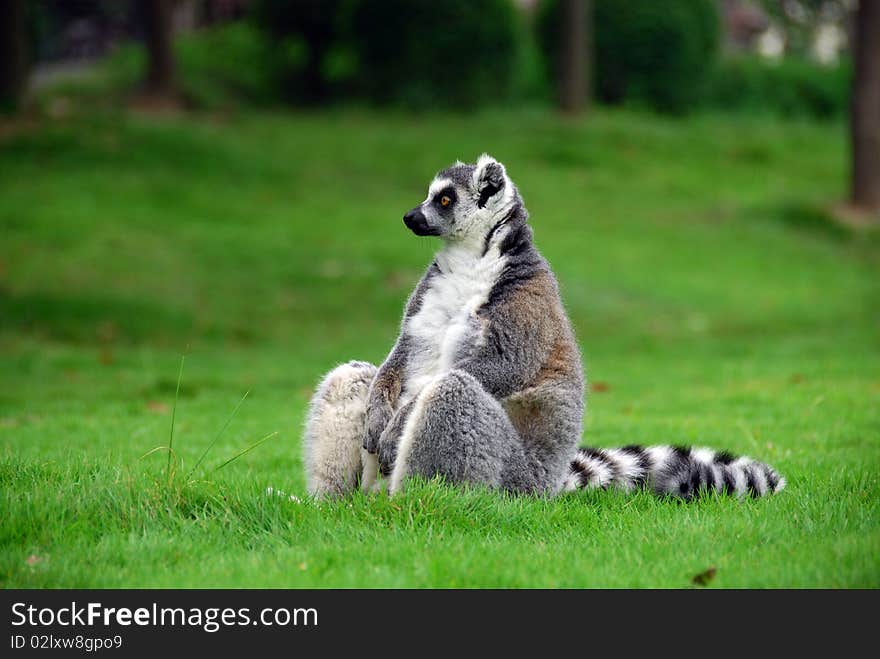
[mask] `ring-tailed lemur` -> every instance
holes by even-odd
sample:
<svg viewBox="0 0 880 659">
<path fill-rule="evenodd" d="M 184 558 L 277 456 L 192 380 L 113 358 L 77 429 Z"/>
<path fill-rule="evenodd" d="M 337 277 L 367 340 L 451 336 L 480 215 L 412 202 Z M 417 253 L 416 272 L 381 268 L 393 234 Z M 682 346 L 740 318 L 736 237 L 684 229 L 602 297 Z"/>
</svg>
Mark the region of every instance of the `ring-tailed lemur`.
<svg viewBox="0 0 880 659">
<path fill-rule="evenodd" d="M 419 236 L 438 236 L 444 244 L 409 298 L 396 344 L 380 368 L 358 361 L 341 365 L 325 376 L 311 402 L 303 439 L 309 492 L 316 495 L 343 494 L 359 486 L 374 489 L 378 469 L 388 480 L 389 493 L 399 492 L 408 476 L 443 476 L 448 482 L 481 484 L 519 492 L 551 494 L 581 488 L 649 488 L 656 492 L 689 498 L 702 491 L 758 496 L 782 490 L 786 482 L 767 464 L 710 449 L 661 446 L 608 449 L 577 448 L 582 432 L 584 385 L 579 350 L 549 265 L 534 247 L 526 209 L 503 165 L 485 154 L 474 164 L 457 163 L 439 173 L 430 185 L 426 200 L 403 216 L 405 225 Z"/>
</svg>

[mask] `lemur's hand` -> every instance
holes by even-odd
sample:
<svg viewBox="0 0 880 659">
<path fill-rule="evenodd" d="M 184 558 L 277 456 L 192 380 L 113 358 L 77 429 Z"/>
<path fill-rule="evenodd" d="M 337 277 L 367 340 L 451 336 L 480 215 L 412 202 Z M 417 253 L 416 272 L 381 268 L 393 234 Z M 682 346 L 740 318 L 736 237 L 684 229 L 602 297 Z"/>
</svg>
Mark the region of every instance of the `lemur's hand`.
<svg viewBox="0 0 880 659">
<path fill-rule="evenodd" d="M 379 449 L 379 443 L 380 437 L 388 425 L 392 415 L 390 410 L 381 405 L 375 405 L 368 408 L 366 414 L 366 425 L 362 448 L 375 455 Z"/>
<path fill-rule="evenodd" d="M 389 426 L 380 438 L 378 454 L 379 472 L 383 477 L 387 477 L 392 473 L 397 455 L 398 443 L 400 435 L 394 432 L 390 432 L 391 426 Z"/>
<path fill-rule="evenodd" d="M 379 470 L 382 475 L 387 477 L 392 472 L 397 455 L 398 444 L 402 434 L 407 419 L 415 401 L 411 401 L 397 410 L 379 437 L 378 448 L 378 452 Z"/>
</svg>

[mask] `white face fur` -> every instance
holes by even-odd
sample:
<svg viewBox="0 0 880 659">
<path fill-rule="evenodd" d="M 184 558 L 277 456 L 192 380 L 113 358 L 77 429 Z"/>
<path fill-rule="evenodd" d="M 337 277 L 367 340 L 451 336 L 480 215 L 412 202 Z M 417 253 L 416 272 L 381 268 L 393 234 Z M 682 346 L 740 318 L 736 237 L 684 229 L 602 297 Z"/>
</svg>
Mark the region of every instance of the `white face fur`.
<svg viewBox="0 0 880 659">
<path fill-rule="evenodd" d="M 430 184 L 427 197 L 421 204 L 407 213 L 403 221 L 418 235 L 432 235 L 440 237 L 448 243 L 482 245 L 486 237 L 515 204 L 518 196 L 514 185 L 507 175 L 504 166 L 489 155 L 483 154 L 475 165 L 456 163 L 439 174 Z"/>
</svg>

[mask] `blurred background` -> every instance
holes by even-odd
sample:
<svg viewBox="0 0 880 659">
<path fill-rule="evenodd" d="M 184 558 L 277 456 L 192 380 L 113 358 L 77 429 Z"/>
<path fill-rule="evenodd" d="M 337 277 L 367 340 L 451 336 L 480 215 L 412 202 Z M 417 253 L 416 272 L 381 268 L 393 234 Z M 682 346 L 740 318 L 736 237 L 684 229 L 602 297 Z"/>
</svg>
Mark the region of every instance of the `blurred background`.
<svg viewBox="0 0 880 659">
<path fill-rule="evenodd" d="M 420 108 L 556 101 L 565 110 L 580 111 L 594 100 L 604 105 L 635 104 L 664 112 L 686 112 L 714 108 L 762 109 L 783 114 L 826 118 L 846 112 L 853 75 L 852 56 L 869 63 L 878 57 L 876 40 L 857 38 L 860 29 L 866 36 L 878 30 L 870 0 L 859 13 L 858 0 L 671 0 L 660 5 L 642 0 L 445 0 L 168 0 L 153 2 L 140 0 L 9 0 L 2 9 L 2 98 L 5 109 L 20 107 L 29 96 L 57 80 L 84 74 L 110 58 L 114 75 L 143 83 L 144 91 L 171 97 L 189 107 L 210 108 L 247 103 L 321 106 L 355 101 Z M 868 74 L 856 82 L 869 86 Z"/>
<path fill-rule="evenodd" d="M 393 342 L 404 300 L 438 245 L 407 233 L 400 216 L 421 199 L 433 174 L 456 159 L 472 161 L 485 150 L 505 163 L 531 211 L 538 246 L 554 266 L 584 349 L 594 393 L 605 395 L 600 436 L 612 442 L 635 424 L 633 401 L 641 401 L 639 421 L 681 437 L 704 394 L 721 407 L 762 396 L 776 402 L 790 386 L 810 397 L 838 395 L 846 406 L 877 381 L 878 217 L 880 210 L 880 2 L 873 0 L 427 0 L 5 0 L 0 10 L 0 431 L 20 450 L 45 451 L 51 437 L 119 446 L 121 437 L 153 436 L 166 421 L 181 352 L 192 351 L 181 395 L 203 408 L 209 427 L 251 384 L 263 388 L 261 419 L 296 436 L 295 426 L 316 378 L 335 363 L 352 358 L 380 361 Z M 665 397 L 654 387 L 659 374 L 674 385 Z M 156 415 L 156 426 L 143 427 L 143 416 Z"/>
<path fill-rule="evenodd" d="M 0 11 L 0 102 L 8 114 L 40 102 L 43 91 L 62 81 L 103 79 L 102 92 L 139 92 L 136 100 L 165 107 L 217 110 L 246 106 L 335 107 L 352 103 L 420 109 L 471 109 L 493 105 L 555 105 L 570 113 L 584 112 L 595 102 L 603 106 L 634 106 L 670 115 L 720 109 L 771 113 L 786 117 L 835 118 L 848 113 L 852 96 L 854 151 L 866 140 L 876 145 L 878 31 L 875 2 L 852 0 L 671 0 L 659 4 L 640 0 L 101 0 L 9 0 Z M 853 202 L 877 209 L 876 155 L 868 155 L 854 173 Z M 63 115 L 66 102 L 57 99 L 48 112 Z"/>
<path fill-rule="evenodd" d="M 119 83 L 126 76 L 154 95 L 165 95 L 188 107 L 209 109 L 246 103 L 324 106 L 355 101 L 420 108 L 472 108 L 487 104 L 556 102 L 567 111 L 580 111 L 595 101 L 604 105 L 634 104 L 663 112 L 681 113 L 713 108 L 765 110 L 782 114 L 827 118 L 847 112 L 855 56 L 868 70 L 854 82 L 870 87 L 871 61 L 878 59 L 877 41 L 857 36 L 877 33 L 874 3 L 851 0 L 671 0 L 660 5 L 642 0 L 384 0 L 31 0 L 9 0 L 2 8 L 2 102 L 7 110 L 19 108 L 35 93 L 60 79 L 69 79 L 109 63 Z"/>
</svg>

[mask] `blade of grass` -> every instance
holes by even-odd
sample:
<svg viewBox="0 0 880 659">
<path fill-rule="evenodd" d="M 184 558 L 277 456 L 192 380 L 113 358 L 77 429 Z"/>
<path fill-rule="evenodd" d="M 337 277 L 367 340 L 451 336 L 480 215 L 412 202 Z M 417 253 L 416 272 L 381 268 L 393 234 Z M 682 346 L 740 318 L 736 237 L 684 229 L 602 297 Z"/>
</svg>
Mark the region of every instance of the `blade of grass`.
<svg viewBox="0 0 880 659">
<path fill-rule="evenodd" d="M 167 475 L 169 484 L 170 484 L 172 475 L 171 468 L 171 461 L 173 448 L 174 431 L 177 403 L 178 405 L 180 387 L 185 359 L 185 354 L 181 356 L 181 360 L 178 378 L 176 388 L 174 405 L 172 410 L 172 414 L 168 449 L 169 451 L 167 466 Z"/>
<path fill-rule="evenodd" d="M 206 448 L 188 474 L 184 480 L 188 482 L 192 475 L 202 462 L 207 455 L 223 434 L 235 416 L 238 410 L 249 394 L 251 390 L 248 390 L 239 401 L 228 418 L 225 423 L 210 444 Z"/>
<path fill-rule="evenodd" d="M 168 451 L 169 455 L 174 454 L 174 450 L 167 446 L 158 446 L 151 449 L 138 458 L 141 460 L 151 455 L 156 452 L 161 451 Z"/>
<path fill-rule="evenodd" d="M 229 459 L 225 461 L 213 469 L 212 471 L 217 471 L 259 446 L 278 434 L 278 431 L 273 431 L 253 444 L 247 447 Z"/>
</svg>

